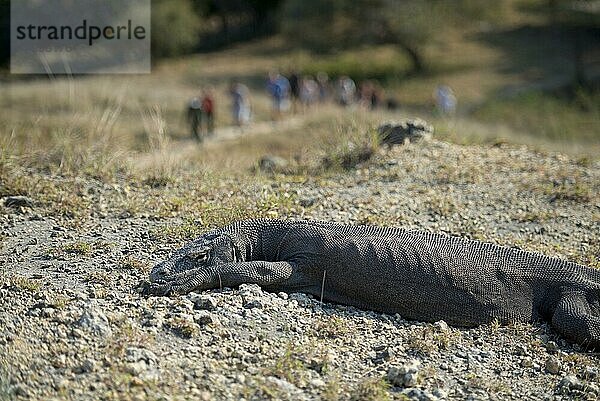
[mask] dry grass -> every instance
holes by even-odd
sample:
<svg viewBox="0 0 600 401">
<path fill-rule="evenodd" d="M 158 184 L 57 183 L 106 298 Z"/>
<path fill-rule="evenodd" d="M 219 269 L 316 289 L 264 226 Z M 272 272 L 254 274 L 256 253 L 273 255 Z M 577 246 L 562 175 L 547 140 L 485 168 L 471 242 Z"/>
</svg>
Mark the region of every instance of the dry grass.
<svg viewBox="0 0 600 401">
<path fill-rule="evenodd" d="M 262 154 L 276 154 L 290 160 L 309 160 L 329 141 L 337 141 L 340 135 L 368 120 L 372 123 L 389 118 L 398 118 L 401 114 L 383 112 L 367 116 L 356 110 L 342 110 L 329 106 L 299 117 L 301 124 L 276 126 L 265 130 L 255 130 L 234 140 L 207 144 L 201 148 L 179 141 L 189 136 L 184 113 L 187 101 L 206 85 L 214 86 L 217 102 L 217 127 L 230 124 L 227 84 L 236 77 L 248 83 L 253 93 L 253 113 L 256 121 L 266 121 L 269 116 L 269 101 L 264 90 L 264 79 L 268 71 L 275 68 L 286 70 L 294 68 L 307 71 L 337 69 L 340 73 L 360 69 L 357 76 L 386 75 L 388 94 L 397 97 L 401 104 L 435 123 L 438 136 L 460 143 L 492 143 L 507 141 L 578 153 L 589 159 L 600 153 L 597 137 L 588 133 L 598 131 L 591 124 L 583 141 L 570 137 L 566 140 L 537 137 L 512 123 L 503 126 L 494 115 L 502 115 L 504 109 L 489 107 L 485 115 L 486 125 L 465 117 L 453 119 L 433 118 L 429 113 L 433 88 L 440 82 L 449 83 L 458 94 L 461 105 L 477 104 L 505 86 L 525 82 L 529 78 L 520 72 L 519 61 L 525 69 L 532 60 L 515 57 L 506 62 L 506 44 L 483 40 L 481 31 L 452 32 L 428 50 L 429 59 L 439 61 L 432 74 L 397 80 L 408 64 L 400 51 L 388 46 L 355 49 L 327 56 L 287 48 L 280 38 L 273 38 L 216 53 L 199 55 L 159 64 L 151 75 L 126 77 L 59 78 L 50 80 L 12 81 L 0 83 L 0 106 L 4 112 L 0 124 L 0 171 L 4 183 L 6 167 L 18 157 L 19 164 L 63 175 L 85 174 L 106 181 L 130 174 L 161 185 L 189 165 L 212 169 L 235 171 L 252 167 Z M 514 8 L 504 23 L 506 30 L 518 22 L 537 22 Z M 548 52 L 548 58 L 561 65 L 565 57 L 560 51 Z M 534 116 L 537 102 L 528 101 L 528 113 Z M 560 120 L 560 105 L 556 105 L 553 120 Z M 14 183 L 16 192 L 24 192 L 25 184 Z M 546 120 L 538 118 L 533 124 L 543 126 Z M 575 121 L 579 115 L 571 113 L 568 121 Z M 517 64 L 511 69 L 505 68 L 508 61 Z M 528 42 L 524 40 L 522 53 L 526 53 Z M 140 155 L 145 155 L 145 163 L 139 164 Z M 595 99 L 591 98 L 591 106 L 594 111 Z"/>
<path fill-rule="evenodd" d="M 279 124 L 269 124 L 269 101 L 264 90 L 264 78 L 269 70 L 299 68 L 308 71 L 322 69 L 367 68 L 362 74 L 400 74 L 406 63 L 399 50 L 386 46 L 355 49 L 338 54 L 322 55 L 288 49 L 280 38 L 267 39 L 217 53 L 199 55 L 159 64 L 151 75 L 19 80 L 0 82 L 0 103 L 3 113 L 0 123 L 0 196 L 23 194 L 33 196 L 41 206 L 42 214 L 62 217 L 79 223 L 95 213 L 134 216 L 146 215 L 159 219 L 183 216 L 203 219 L 202 229 L 237 217 L 254 216 L 284 217 L 300 210 L 294 199 L 274 199 L 267 194 L 251 205 L 245 205 L 244 195 L 226 196 L 227 187 L 245 182 L 262 183 L 263 176 L 255 168 L 260 157 L 270 154 L 282 157 L 291 163 L 286 176 L 273 176 L 276 183 L 303 182 L 315 175 L 328 175 L 360 163 L 374 145 L 368 131 L 382 121 L 418 114 L 435 125 L 436 137 L 459 143 L 524 143 L 538 148 L 570 152 L 578 155 L 581 165 L 592 166 L 600 151 L 600 143 L 591 136 L 564 141 L 538 137 L 490 119 L 484 124 L 470 117 L 442 118 L 429 113 L 431 92 L 438 82 L 447 82 L 458 92 L 461 103 L 477 103 L 506 85 L 526 81 L 525 77 L 498 64 L 505 56 L 504 49 L 483 41 L 477 32 L 455 32 L 428 50 L 430 59 L 448 59 L 430 75 L 387 80 L 388 94 L 396 96 L 406 108 L 399 112 L 378 111 L 373 113 L 327 105 L 297 115 Z M 190 141 L 184 113 L 187 101 L 205 85 L 213 85 L 217 100 L 217 127 L 230 124 L 227 85 L 236 77 L 251 86 L 255 124 L 239 136 L 207 142 L 200 146 Z M 589 202 L 594 200 L 595 187 L 583 181 L 575 184 L 561 182 L 558 186 L 539 187 L 538 192 L 562 201 Z M 485 173 L 485 166 L 478 164 L 476 170 L 449 165 L 438 172 L 437 183 L 474 183 Z M 111 191 L 106 210 L 94 210 L 98 205 L 86 182 L 118 188 Z M 428 206 L 432 214 L 450 216 L 456 207 L 447 199 L 431 199 Z M 385 224 L 388 217 L 401 220 L 401 216 L 380 216 L 370 213 L 364 216 L 364 223 Z M 176 236 L 186 238 L 196 232 L 190 225 L 173 229 Z M 523 216 L 519 220 L 544 220 L 544 216 Z M 509 17 L 511 24 L 522 22 L 523 15 Z M 217 210 L 206 206 L 218 200 L 223 205 Z M 559 55 L 552 53 L 549 57 L 558 62 Z M 232 176 L 238 179 L 233 183 L 224 179 Z"/>
</svg>

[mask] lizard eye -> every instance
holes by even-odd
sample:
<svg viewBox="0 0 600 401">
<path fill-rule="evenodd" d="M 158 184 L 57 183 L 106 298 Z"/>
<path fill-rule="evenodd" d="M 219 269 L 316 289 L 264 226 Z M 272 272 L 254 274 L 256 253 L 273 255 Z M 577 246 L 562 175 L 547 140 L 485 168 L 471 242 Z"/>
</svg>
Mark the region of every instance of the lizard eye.
<svg viewBox="0 0 600 401">
<path fill-rule="evenodd" d="M 206 262 L 209 258 L 209 249 L 207 248 L 203 248 L 205 249 L 190 251 L 187 256 L 195 261 L 200 262 Z"/>
</svg>

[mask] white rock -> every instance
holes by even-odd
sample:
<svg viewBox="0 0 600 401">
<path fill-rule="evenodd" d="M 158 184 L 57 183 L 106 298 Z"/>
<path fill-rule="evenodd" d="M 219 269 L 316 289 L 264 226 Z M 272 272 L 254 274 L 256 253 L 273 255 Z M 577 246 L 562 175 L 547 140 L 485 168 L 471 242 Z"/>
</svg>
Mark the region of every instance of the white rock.
<svg viewBox="0 0 600 401">
<path fill-rule="evenodd" d="M 551 356 L 546 360 L 545 365 L 545 367 L 546 371 L 552 374 L 556 374 L 560 373 L 561 369 L 561 363 L 559 359 L 553 356 Z"/>
<path fill-rule="evenodd" d="M 92 333 L 99 336 L 108 336 L 113 333 L 108 319 L 106 316 L 98 306 L 93 304 L 90 304 L 87 309 L 86 308 L 78 321 L 78 325 L 86 329 Z"/>
</svg>

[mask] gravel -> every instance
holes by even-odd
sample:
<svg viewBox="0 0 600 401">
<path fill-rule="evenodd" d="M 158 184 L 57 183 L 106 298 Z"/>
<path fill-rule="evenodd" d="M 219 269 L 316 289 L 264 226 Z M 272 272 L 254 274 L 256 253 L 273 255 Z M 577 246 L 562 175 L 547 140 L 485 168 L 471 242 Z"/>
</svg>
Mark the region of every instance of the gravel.
<svg viewBox="0 0 600 401">
<path fill-rule="evenodd" d="M 51 214 L 42 201 L 24 207 L 0 206 L 0 247 L 0 399 L 154 400 L 355 399 L 407 399 L 422 400 L 453 399 L 595 399 L 599 398 L 599 356 L 564 341 L 545 324 L 487 325 L 472 329 L 453 328 L 444 322 L 425 323 L 323 302 L 303 294 L 271 294 L 252 284 L 169 298 L 142 298 L 133 290 L 151 266 L 185 241 L 185 237 L 164 235 L 168 228 L 187 224 L 187 215 L 154 216 L 151 206 L 125 212 L 123 205 L 133 199 L 186 194 L 192 185 L 183 183 L 160 189 L 105 184 L 89 178 L 82 182 L 89 204 L 89 216 L 76 224 L 71 217 Z M 600 240 L 599 164 L 583 165 L 558 154 L 543 155 L 520 147 L 462 147 L 433 140 L 381 152 L 370 162 L 354 170 L 298 180 L 288 176 L 227 178 L 208 196 L 216 205 L 238 195 L 250 202 L 265 192 L 270 197 L 288 193 L 286 206 L 270 208 L 269 215 L 293 218 L 312 218 L 342 222 L 398 225 L 465 236 L 524 248 L 588 264 L 597 263 Z"/>
</svg>

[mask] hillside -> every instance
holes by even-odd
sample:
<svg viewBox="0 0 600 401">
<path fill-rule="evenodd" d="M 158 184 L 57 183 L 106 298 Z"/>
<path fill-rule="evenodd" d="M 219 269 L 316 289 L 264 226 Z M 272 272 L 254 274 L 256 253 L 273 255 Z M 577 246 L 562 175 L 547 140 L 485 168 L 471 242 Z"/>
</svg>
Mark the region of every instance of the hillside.
<svg viewBox="0 0 600 401">
<path fill-rule="evenodd" d="M 58 176 L 15 167 L 8 176 L 13 184 L 27 179 L 35 206 L 16 209 L 2 206 L 2 266 L 2 304 L 0 344 L 4 350 L 0 394 L 18 399 L 370 399 L 431 399 L 452 397 L 477 399 L 544 398 L 555 393 L 566 397 L 596 397 L 599 391 L 598 358 L 564 342 L 545 325 L 486 326 L 471 330 L 448 327 L 443 323 L 426 324 L 337 305 L 323 304 L 298 293 L 288 296 L 264 293 L 254 285 L 171 298 L 141 298 L 132 288 L 146 276 L 151 265 L 203 230 L 245 217 L 311 218 L 342 222 L 401 226 L 459 235 L 540 252 L 597 267 L 600 248 L 599 162 L 584 165 L 564 155 L 539 153 L 513 146 L 459 146 L 436 140 L 380 152 L 370 161 L 347 172 L 334 170 L 311 176 L 299 173 L 269 175 L 246 173 L 228 176 L 183 167 L 172 181 L 117 179 L 110 184 L 85 176 Z M 413 376 L 392 371 L 392 387 L 386 377 L 391 368 L 406 366 Z"/>
</svg>

